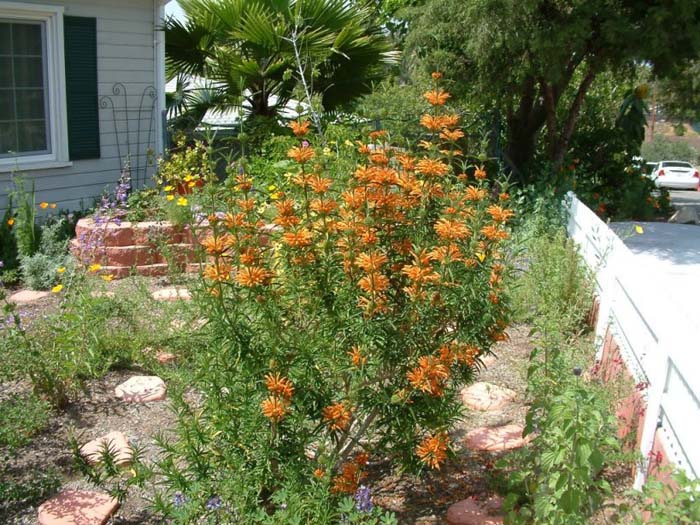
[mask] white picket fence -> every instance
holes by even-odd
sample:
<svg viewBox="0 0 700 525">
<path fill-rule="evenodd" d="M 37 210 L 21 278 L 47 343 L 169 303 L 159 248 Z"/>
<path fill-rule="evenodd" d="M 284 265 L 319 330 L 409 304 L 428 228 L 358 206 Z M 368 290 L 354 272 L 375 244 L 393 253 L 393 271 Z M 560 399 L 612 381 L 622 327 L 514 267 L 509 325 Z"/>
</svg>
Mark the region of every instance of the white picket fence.
<svg viewBox="0 0 700 525">
<path fill-rule="evenodd" d="M 646 416 L 641 439 L 640 452 L 645 458 L 651 450 L 658 429 L 669 459 L 693 477 L 700 475 L 700 311 L 688 312 L 672 300 L 672 290 L 664 289 L 653 269 L 641 263 L 616 234 L 571 192 L 565 201 L 569 213 L 568 234 L 576 242 L 585 261 L 594 274 L 600 306 L 596 335 L 600 353 L 606 331 L 610 330 L 619 345 L 622 356 L 636 380 L 648 382 Z M 645 482 L 645 472 L 639 468 L 635 484 L 638 489 Z M 630 235 L 636 234 L 631 226 Z"/>
</svg>

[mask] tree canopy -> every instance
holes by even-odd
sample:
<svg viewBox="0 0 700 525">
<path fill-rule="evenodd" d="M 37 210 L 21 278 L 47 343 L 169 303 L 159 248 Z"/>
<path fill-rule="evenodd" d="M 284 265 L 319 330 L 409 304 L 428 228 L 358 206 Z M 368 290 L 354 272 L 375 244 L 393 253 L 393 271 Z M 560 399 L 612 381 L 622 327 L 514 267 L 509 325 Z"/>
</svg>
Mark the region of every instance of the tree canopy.
<svg viewBox="0 0 700 525">
<path fill-rule="evenodd" d="M 700 3 L 694 0 L 664 1 L 608 0 L 429 0 L 418 9 L 414 9 L 406 45 L 417 66 L 427 70 L 440 69 L 459 86 L 464 94 L 481 99 L 501 114 L 506 125 L 507 144 L 504 156 L 513 169 L 524 178 L 535 153 L 540 133 L 544 132 L 546 156 L 556 170 L 563 162 L 586 96 L 596 78 L 605 71 L 631 69 L 640 64 L 648 64 L 659 77 L 666 76 L 679 62 L 700 55 Z"/>
</svg>

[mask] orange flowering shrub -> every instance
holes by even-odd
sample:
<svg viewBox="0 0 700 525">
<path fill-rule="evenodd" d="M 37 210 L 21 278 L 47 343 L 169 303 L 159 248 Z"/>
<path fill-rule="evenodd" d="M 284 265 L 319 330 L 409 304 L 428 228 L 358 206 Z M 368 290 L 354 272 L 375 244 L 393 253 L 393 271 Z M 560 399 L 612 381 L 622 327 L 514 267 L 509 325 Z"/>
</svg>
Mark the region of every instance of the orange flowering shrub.
<svg viewBox="0 0 700 525">
<path fill-rule="evenodd" d="M 291 125 L 300 142 L 287 152 L 294 165 L 274 202 L 255 186 L 255 174 L 241 173 L 232 192 L 225 195 L 227 209 L 209 210 L 211 235 L 201 241 L 207 263 L 203 272 L 204 298 L 219 344 L 200 367 L 208 389 L 199 426 L 205 436 L 215 478 L 236 468 L 257 480 L 257 498 L 267 498 L 288 480 L 300 477 L 331 494 L 353 494 L 366 475 L 372 457 L 386 456 L 411 469 L 439 469 L 448 458 L 450 426 L 461 416 L 460 389 L 470 382 L 494 343 L 505 338 L 507 307 L 502 281 L 507 265 L 502 247 L 513 213 L 492 189 L 483 169 L 469 165 L 459 148 L 459 118 L 446 107 L 450 95 L 437 86 L 425 96 L 430 108 L 421 119 L 426 136 L 419 153 L 393 148 L 382 132 L 357 145 L 357 166 L 353 173 L 334 172 L 332 162 L 314 146 L 309 127 L 300 122 Z M 224 498 L 220 487 L 211 490 Z"/>
</svg>

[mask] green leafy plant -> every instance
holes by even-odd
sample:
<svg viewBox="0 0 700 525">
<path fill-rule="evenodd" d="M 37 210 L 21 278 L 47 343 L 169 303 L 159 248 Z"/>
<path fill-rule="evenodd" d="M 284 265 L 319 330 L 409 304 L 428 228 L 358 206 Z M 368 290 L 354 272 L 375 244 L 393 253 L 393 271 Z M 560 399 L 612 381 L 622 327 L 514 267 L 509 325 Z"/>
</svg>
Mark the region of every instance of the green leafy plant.
<svg viewBox="0 0 700 525">
<path fill-rule="evenodd" d="M 671 472 L 670 479 L 662 480 L 651 478 L 647 480 L 642 490 L 631 494 L 634 503 L 623 510 L 622 515 L 631 518 L 632 525 L 660 525 L 693 524 L 700 523 L 700 480 L 690 478 L 683 470 L 677 469 Z"/>
<path fill-rule="evenodd" d="M 45 401 L 34 396 L 24 396 L 14 395 L 0 401 L 0 447 L 7 447 L 11 450 L 21 447 L 28 443 L 31 438 L 46 427 L 50 413 L 50 405 Z"/>
<path fill-rule="evenodd" d="M 32 182 L 29 189 L 27 189 L 25 180 L 18 177 L 14 179 L 14 189 L 11 193 L 12 198 L 16 205 L 16 210 L 14 218 L 13 231 L 16 239 L 18 254 L 21 256 L 31 256 L 38 250 L 40 239 L 40 231 L 36 219 L 36 208 L 34 182 Z"/>
</svg>

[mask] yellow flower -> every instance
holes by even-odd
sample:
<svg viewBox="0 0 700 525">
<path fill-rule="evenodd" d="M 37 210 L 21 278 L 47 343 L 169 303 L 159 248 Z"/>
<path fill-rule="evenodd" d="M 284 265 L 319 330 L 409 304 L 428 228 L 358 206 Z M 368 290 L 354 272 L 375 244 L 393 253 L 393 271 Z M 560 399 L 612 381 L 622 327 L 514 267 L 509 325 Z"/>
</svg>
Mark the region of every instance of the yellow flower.
<svg viewBox="0 0 700 525">
<path fill-rule="evenodd" d="M 106 274 L 108 275 L 102 275 L 101 278 L 106 282 L 110 282 L 114 279 L 114 275 L 110 274 Z"/>
<path fill-rule="evenodd" d="M 326 156 L 330 156 L 332 155 L 332 151 L 329 147 L 325 147 L 324 149 L 323 147 L 323 154 Z"/>
<path fill-rule="evenodd" d="M 638 225 L 636 225 L 635 228 L 636 233 L 641 235 L 642 234 L 644 233 L 642 226 Z"/>
<path fill-rule="evenodd" d="M 14 222 L 15 224 L 15 219 L 13 218 L 9 218 L 7 221 L 7 225 L 9 226 L 13 226 Z"/>
<path fill-rule="evenodd" d="M 273 191 L 277 188 L 276 187 L 274 184 L 270 184 L 267 189 L 269 190 L 267 191 Z"/>
<path fill-rule="evenodd" d="M 185 206 L 189 203 L 188 202 L 187 198 L 183 197 L 179 197 L 177 201 L 177 205 L 180 206 Z"/>
<path fill-rule="evenodd" d="M 46 202 L 42 202 L 39 204 L 40 208 L 44 209 L 48 208 L 49 204 Z"/>
<path fill-rule="evenodd" d="M 486 257 L 485 254 L 481 253 L 476 253 L 476 255 L 479 260 L 479 261 L 483 263 Z"/>
<path fill-rule="evenodd" d="M 56 209 L 57 205 L 56 203 L 52 203 L 49 205 L 51 209 Z"/>
<path fill-rule="evenodd" d="M 167 195 L 165 200 L 172 201 L 175 199 L 174 195 Z"/>
<path fill-rule="evenodd" d="M 164 187 L 164 191 L 169 192 L 173 190 L 174 188 L 172 187 L 174 186 L 168 185 Z"/>
<path fill-rule="evenodd" d="M 57 268 L 57 273 L 61 274 L 65 273 L 66 269 L 63 265 L 62 267 Z"/>
<path fill-rule="evenodd" d="M 51 291 L 53 293 L 58 293 L 63 289 L 63 285 L 62 284 L 58 284 L 52 288 Z"/>
<path fill-rule="evenodd" d="M 275 192 L 269 195 L 271 200 L 276 200 L 280 199 L 282 194 L 279 192 Z"/>
<path fill-rule="evenodd" d="M 187 182 L 189 182 L 193 180 L 193 176 L 188 174 L 188 175 L 184 177 L 184 181 Z"/>
<path fill-rule="evenodd" d="M 91 264 L 88 268 L 88 272 L 93 273 L 98 272 L 102 268 L 101 264 L 95 263 L 96 264 Z"/>
<path fill-rule="evenodd" d="M 194 187 L 196 183 L 194 181 L 190 181 L 189 183 L 188 181 L 188 186 L 189 188 L 193 188 Z"/>
<path fill-rule="evenodd" d="M 344 142 L 345 145 L 350 147 L 354 147 L 354 145 L 351 141 L 346 139 Z"/>
</svg>

